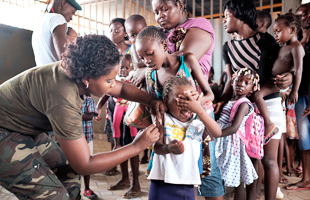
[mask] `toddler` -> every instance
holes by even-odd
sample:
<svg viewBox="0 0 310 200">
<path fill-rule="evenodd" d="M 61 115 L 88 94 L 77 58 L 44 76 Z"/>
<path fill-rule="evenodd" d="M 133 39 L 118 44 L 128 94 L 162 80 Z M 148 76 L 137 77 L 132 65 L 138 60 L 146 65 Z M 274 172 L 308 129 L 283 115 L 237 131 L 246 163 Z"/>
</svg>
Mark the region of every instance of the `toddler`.
<svg viewBox="0 0 310 200">
<path fill-rule="evenodd" d="M 291 92 L 289 96 L 289 102 L 296 103 L 298 98 L 298 90 L 301 79 L 302 71 L 302 67 L 303 57 L 305 53 L 303 47 L 297 39 L 297 34 L 301 28 L 300 21 L 297 16 L 291 13 L 286 13 L 285 15 L 281 15 L 276 19 L 273 27 L 275 34 L 275 39 L 281 46 L 278 57 L 274 63 L 272 70 L 272 76 L 275 77 L 286 72 L 294 72 L 294 76 L 293 87 Z M 262 98 L 270 94 L 275 93 L 281 90 L 277 87 L 270 80 L 270 83 L 264 84 L 260 91 L 254 94 L 254 100 L 260 112 L 264 119 L 265 129 L 265 143 L 268 143 L 273 135 L 274 135 L 278 132 L 278 128 L 271 122 L 264 99 Z"/>
<path fill-rule="evenodd" d="M 164 115 L 163 126 L 158 121 L 156 124 L 160 131 L 160 139 L 154 145 L 154 150 L 153 167 L 148 177 L 151 181 L 149 196 L 149 200 L 177 200 L 182 199 L 195 200 L 194 185 L 201 185 L 198 163 L 200 149 L 201 135 L 205 130 L 213 136 L 217 137 L 221 135 L 221 131 L 218 125 L 200 105 L 200 96 L 197 100 L 198 93 L 187 78 L 183 77 L 171 77 L 164 85 L 162 97 L 164 102 L 167 106 L 168 110 Z M 185 95 L 188 100 L 181 99 L 179 95 Z M 196 119 L 198 116 L 200 120 Z"/>
</svg>

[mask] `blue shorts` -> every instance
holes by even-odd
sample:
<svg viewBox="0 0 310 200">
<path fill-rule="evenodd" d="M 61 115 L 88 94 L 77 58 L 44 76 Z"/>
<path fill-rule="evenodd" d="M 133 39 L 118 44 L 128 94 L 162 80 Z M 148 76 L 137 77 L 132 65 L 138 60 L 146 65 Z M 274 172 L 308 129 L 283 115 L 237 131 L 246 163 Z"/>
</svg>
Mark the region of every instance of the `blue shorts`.
<svg viewBox="0 0 310 200">
<path fill-rule="evenodd" d="M 149 200 L 195 200 L 194 186 L 192 185 L 186 185 L 168 184 L 161 180 L 151 180 L 150 188 L 149 193 Z"/>
<path fill-rule="evenodd" d="M 201 184 L 198 188 L 197 190 L 197 194 L 198 196 L 209 197 L 219 197 L 224 195 L 225 193 L 224 180 L 222 180 L 219 168 L 215 169 L 211 169 L 211 175 L 201 178 Z"/>
<path fill-rule="evenodd" d="M 211 141 L 210 143 L 209 141 L 210 158 L 211 162 L 211 175 L 201 178 L 201 185 L 198 187 L 197 192 L 198 196 L 209 197 L 219 197 L 224 195 L 225 193 L 224 181 L 222 179 L 219 168 L 218 168 L 216 159 L 215 154 L 215 141 Z M 214 113 L 212 113 L 212 117 L 214 120 Z M 202 159 L 201 161 L 201 166 L 202 164 Z"/>
<path fill-rule="evenodd" d="M 302 117 L 303 112 L 307 105 L 309 101 L 309 97 L 307 96 L 299 96 L 298 99 L 297 103 L 295 105 L 295 111 L 297 124 L 297 128 L 299 136 L 299 146 L 301 150 L 309 150 L 310 148 L 310 115 L 308 115 L 304 117 Z"/>
</svg>

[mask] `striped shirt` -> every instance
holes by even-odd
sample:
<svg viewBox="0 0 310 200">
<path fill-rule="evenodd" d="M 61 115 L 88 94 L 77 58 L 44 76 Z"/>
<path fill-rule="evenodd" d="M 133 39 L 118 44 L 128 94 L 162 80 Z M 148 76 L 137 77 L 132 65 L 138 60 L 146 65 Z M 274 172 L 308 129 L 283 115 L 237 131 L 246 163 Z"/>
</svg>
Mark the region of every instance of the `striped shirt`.
<svg viewBox="0 0 310 200">
<path fill-rule="evenodd" d="M 231 40 L 226 42 L 223 48 L 224 50 L 224 47 L 226 52 L 227 50 L 227 55 L 223 56 L 224 60 L 226 64 L 231 64 L 233 72 L 234 72 L 241 68 L 250 68 L 254 70 L 255 72 L 259 68 L 259 64 L 261 53 L 261 52 L 257 44 L 260 39 L 260 35 L 258 33 L 253 36 L 242 40 Z M 229 59 L 226 59 L 228 55 Z"/>
<path fill-rule="evenodd" d="M 267 33 L 256 33 L 256 34 L 248 38 L 241 40 L 234 40 L 228 41 L 223 45 L 223 49 L 222 54 L 225 64 L 231 64 L 232 69 L 233 73 L 242 68 L 248 68 L 252 69 L 257 72 L 260 76 L 261 84 L 266 81 L 270 80 L 271 76 L 271 72 L 274 62 L 278 56 L 279 46 L 271 35 Z"/>
</svg>

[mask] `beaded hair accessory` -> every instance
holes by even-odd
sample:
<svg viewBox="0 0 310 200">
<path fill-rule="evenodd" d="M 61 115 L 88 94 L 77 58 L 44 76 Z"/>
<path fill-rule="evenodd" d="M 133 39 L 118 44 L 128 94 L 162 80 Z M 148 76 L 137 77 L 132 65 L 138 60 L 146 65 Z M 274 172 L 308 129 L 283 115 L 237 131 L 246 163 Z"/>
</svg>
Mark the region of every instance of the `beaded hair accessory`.
<svg viewBox="0 0 310 200">
<path fill-rule="evenodd" d="M 242 74 L 245 76 L 250 74 L 251 76 L 250 80 L 254 81 L 253 82 L 253 89 L 250 93 L 249 96 L 256 91 L 259 91 L 260 90 L 260 86 L 259 81 L 260 81 L 259 76 L 256 72 L 248 68 L 241 68 L 232 75 L 232 80 L 233 80 L 238 76 Z"/>
</svg>

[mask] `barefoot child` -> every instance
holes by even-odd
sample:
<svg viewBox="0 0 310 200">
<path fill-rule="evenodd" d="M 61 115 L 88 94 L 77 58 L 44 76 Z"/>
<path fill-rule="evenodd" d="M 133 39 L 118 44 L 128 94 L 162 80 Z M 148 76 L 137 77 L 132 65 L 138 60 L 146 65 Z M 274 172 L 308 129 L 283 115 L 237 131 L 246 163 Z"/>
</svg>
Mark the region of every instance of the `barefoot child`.
<svg viewBox="0 0 310 200">
<path fill-rule="evenodd" d="M 157 126 L 161 132 L 160 140 L 154 144 L 154 150 L 155 154 L 153 159 L 153 166 L 150 174 L 148 177 L 151 181 L 149 196 L 149 200 L 177 200 L 182 199 L 195 200 L 194 185 L 201 185 L 198 163 L 200 149 L 201 135 L 196 137 L 191 137 L 190 133 L 192 129 L 187 130 L 189 126 L 199 123 L 202 129 L 198 130 L 198 125 L 194 126 L 197 131 L 202 134 L 205 128 L 212 136 L 220 136 L 221 132 L 220 128 L 216 122 L 204 110 L 200 104 L 200 96 L 197 100 L 195 97 L 199 95 L 189 80 L 184 77 L 171 77 L 164 85 L 162 97 L 164 102 L 168 108 L 168 112 L 164 114 L 164 118 L 163 125 L 157 122 Z M 185 95 L 187 100 L 179 99 L 180 95 Z M 195 119 L 197 114 L 200 120 Z"/>
<path fill-rule="evenodd" d="M 241 141 L 240 136 L 236 133 L 239 129 L 244 136 L 245 132 L 245 123 L 250 114 L 255 110 L 252 104 L 245 102 L 241 103 L 237 109 L 236 113 L 232 122 L 230 122 L 230 114 L 234 104 L 240 99 L 245 98 L 255 91 L 259 89 L 259 77 L 256 72 L 247 68 L 243 68 L 235 72 L 232 78 L 233 97 L 224 107 L 220 117 L 218 123 L 222 129 L 222 135 L 216 141 L 216 152 L 217 162 L 226 186 L 231 187 L 236 187 L 235 194 L 235 199 L 245 199 L 241 195 L 244 188 L 244 184 L 250 185 L 247 195 L 247 199 L 256 198 L 256 188 L 253 183 L 258 177 L 258 176 L 249 156 L 248 155 L 245 148 L 245 144 Z"/>
<path fill-rule="evenodd" d="M 301 26 L 299 20 L 295 14 L 289 13 L 284 14 L 286 15 L 281 15 L 276 19 L 273 27 L 275 34 L 276 41 L 282 46 L 279 52 L 278 57 L 274 63 L 272 70 L 272 76 L 275 77 L 280 74 L 287 72 L 294 72 L 294 76 L 293 87 L 291 92 L 289 96 L 289 102 L 296 103 L 298 96 L 298 90 L 301 79 L 302 71 L 302 60 L 305 53 L 301 44 L 297 39 L 297 34 Z M 279 87 L 275 87 L 271 80 L 269 84 L 264 84 L 259 92 L 254 93 L 254 100 L 260 112 L 264 119 L 265 129 L 265 135 L 266 139 L 265 143 L 269 142 L 271 137 L 276 134 L 278 130 L 274 123 L 271 122 L 267 109 L 266 105 L 263 98 L 268 95 L 280 91 Z"/>
</svg>

